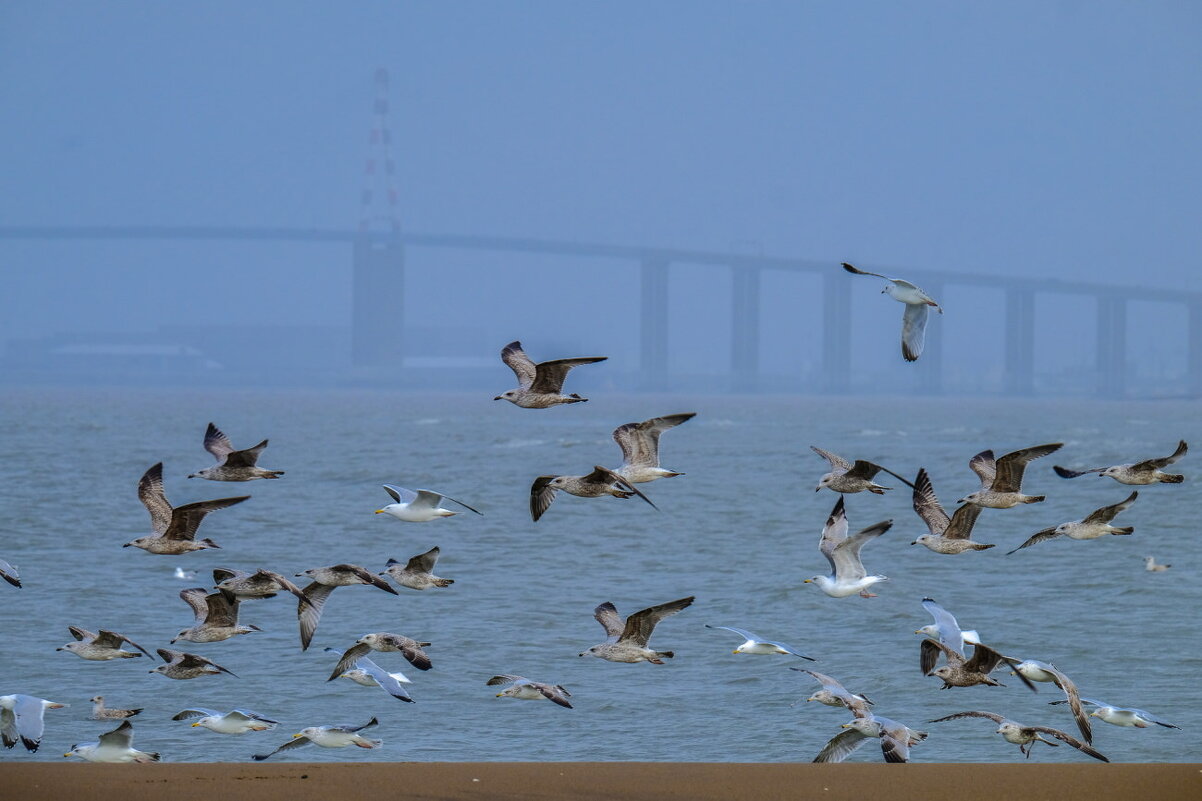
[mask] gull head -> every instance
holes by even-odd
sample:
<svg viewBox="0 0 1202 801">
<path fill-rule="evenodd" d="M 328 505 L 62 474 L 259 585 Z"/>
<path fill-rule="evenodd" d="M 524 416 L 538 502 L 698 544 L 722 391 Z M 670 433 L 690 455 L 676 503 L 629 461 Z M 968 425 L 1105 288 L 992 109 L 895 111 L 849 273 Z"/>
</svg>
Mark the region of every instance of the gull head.
<svg viewBox="0 0 1202 801">
<path fill-rule="evenodd" d="M 842 724 L 841 728 L 855 730 L 867 737 L 875 737 L 880 735 L 880 725 L 877 721 L 866 718 L 859 718 L 847 723 Z"/>
<path fill-rule="evenodd" d="M 921 535 L 915 540 L 910 543 L 910 545 L 915 545 L 920 544 L 925 545 L 930 542 L 934 539 L 931 535 Z"/>
<path fill-rule="evenodd" d="M 167 666 L 165 665 L 160 665 L 147 672 L 150 673 L 164 673 Z"/>
<path fill-rule="evenodd" d="M 173 644 L 180 640 L 185 639 L 187 634 L 189 633 L 189 629 L 183 629 L 178 632 L 175 638 L 170 641 L 170 644 Z"/>
<path fill-rule="evenodd" d="M 122 547 L 129 547 L 131 546 L 141 548 L 145 548 L 150 544 L 152 540 L 157 539 L 157 537 L 139 537 L 134 540 L 124 544 Z"/>
<path fill-rule="evenodd" d="M 567 485 L 569 477 L 565 476 L 557 476 L 549 482 L 548 486 L 558 489 L 561 489 Z"/>
<path fill-rule="evenodd" d="M 972 503 L 977 503 L 981 496 L 981 491 L 979 491 L 971 494 L 960 499 L 956 502 L 957 504 Z"/>
<path fill-rule="evenodd" d="M 819 491 L 824 487 L 828 487 L 832 478 L 832 474 L 827 472 L 820 480 L 818 484 L 815 489 L 815 493 Z"/>
<path fill-rule="evenodd" d="M 945 680 L 949 678 L 952 672 L 949 666 L 944 665 L 937 668 L 930 674 Z"/>
<path fill-rule="evenodd" d="M 578 654 L 579 657 L 588 656 L 598 656 L 599 650 L 599 646 L 592 646 L 585 651 Z"/>
<path fill-rule="evenodd" d="M 507 400 L 516 403 L 517 397 L 517 390 L 509 390 L 495 397 L 494 400 Z"/>
</svg>

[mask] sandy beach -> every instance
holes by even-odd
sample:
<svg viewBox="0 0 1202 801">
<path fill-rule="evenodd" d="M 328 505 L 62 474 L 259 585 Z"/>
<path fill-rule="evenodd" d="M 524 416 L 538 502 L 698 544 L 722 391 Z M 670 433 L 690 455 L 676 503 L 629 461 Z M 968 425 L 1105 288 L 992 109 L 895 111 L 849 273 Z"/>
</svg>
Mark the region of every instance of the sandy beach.
<svg viewBox="0 0 1202 801">
<path fill-rule="evenodd" d="M 1096 798 L 1196 799 L 1202 796 L 1202 764 L 1047 765 L 1033 764 L 888 764 L 540 763 L 325 763 L 254 764 L 232 763 L 117 765 L 8 763 L 3 768 L 5 799 L 75 798 L 93 801 L 128 801 L 135 798 L 168 797 L 175 801 L 207 801 L 337 799 L 353 791 L 356 797 L 473 801 L 515 799 L 575 799 L 580 801 L 638 799 L 722 800 L 811 799 L 859 801 L 879 796 L 886 787 L 891 798 L 930 801 L 991 796 L 1026 800 Z"/>
</svg>

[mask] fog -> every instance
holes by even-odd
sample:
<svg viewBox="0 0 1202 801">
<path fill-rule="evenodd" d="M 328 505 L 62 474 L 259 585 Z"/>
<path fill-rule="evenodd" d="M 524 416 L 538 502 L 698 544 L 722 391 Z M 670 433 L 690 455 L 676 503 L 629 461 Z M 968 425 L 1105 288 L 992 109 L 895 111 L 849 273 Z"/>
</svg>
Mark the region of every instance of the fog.
<svg viewBox="0 0 1202 801">
<path fill-rule="evenodd" d="M 840 261 L 887 274 L 1046 279 L 1177 293 L 1125 303 L 1124 393 L 1155 397 L 1197 392 L 1201 376 L 1189 376 L 1190 350 L 1202 371 L 1202 325 L 1189 326 L 1202 234 L 1197 218 L 1202 8 L 1193 3 L 1064 2 L 993 3 L 465 2 L 297 3 L 23 2 L 0 7 L 0 175 L 0 361 L 5 381 L 374 383 L 411 388 L 496 385 L 501 345 L 520 338 L 534 359 L 607 354 L 611 387 L 806 391 L 825 388 L 823 273 L 779 270 L 759 274 L 758 378 L 731 377 L 731 270 L 719 264 L 674 262 L 669 283 L 667 373 L 650 382 L 641 361 L 641 273 L 638 259 L 405 245 L 405 272 L 372 288 L 375 302 L 401 320 L 404 362 L 352 365 L 353 267 L 350 242 L 35 237 L 21 227 L 154 226 L 341 231 L 385 231 L 393 214 L 404 235 L 447 234 L 668 249 L 822 262 L 851 285 L 849 391 L 1004 392 L 1005 287 L 942 282 L 923 363 L 903 364 L 898 343 L 902 306 L 879 294 L 882 281 L 842 274 Z M 1036 393 L 1093 394 L 1100 388 L 1096 294 L 1035 294 L 1032 366 Z M 369 144 L 379 69 L 385 70 L 396 207 L 388 207 L 381 150 Z"/>
</svg>

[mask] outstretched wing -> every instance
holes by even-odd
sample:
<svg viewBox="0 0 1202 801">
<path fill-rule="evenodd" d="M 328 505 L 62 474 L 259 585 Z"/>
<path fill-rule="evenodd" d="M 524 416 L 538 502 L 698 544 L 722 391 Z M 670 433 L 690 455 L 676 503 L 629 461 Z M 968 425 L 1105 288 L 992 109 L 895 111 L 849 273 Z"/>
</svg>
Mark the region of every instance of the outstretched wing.
<svg viewBox="0 0 1202 801">
<path fill-rule="evenodd" d="M 535 380 L 537 370 L 533 361 L 527 356 L 522 348 L 520 341 L 513 341 L 504 347 L 501 352 L 501 357 L 504 363 L 512 369 L 518 380 L 520 389 L 529 389 Z"/>
<path fill-rule="evenodd" d="M 879 522 L 852 535 L 835 547 L 831 557 L 833 562 L 837 579 L 858 579 L 867 576 L 866 571 L 862 564 L 860 553 L 862 548 L 868 541 L 877 537 L 888 531 L 893 523 L 892 519 Z"/>
<path fill-rule="evenodd" d="M 1180 460 L 1187 453 L 1187 444 L 1184 440 L 1180 440 L 1177 448 L 1173 454 L 1167 457 L 1146 460 L 1133 466 L 1135 470 L 1159 469 L 1172 464 Z"/>
<path fill-rule="evenodd" d="M 830 740 L 812 761 L 816 763 L 837 763 L 845 760 L 866 742 L 868 736 L 855 729 L 846 729 Z"/>
<path fill-rule="evenodd" d="M 930 723 L 942 722 L 947 721 L 966 718 L 983 718 L 991 720 L 999 725 L 1007 719 L 1002 716 L 995 713 L 981 711 L 964 711 L 928 721 Z"/>
<path fill-rule="evenodd" d="M 544 475 L 536 478 L 531 486 L 529 506 L 533 522 L 537 522 L 553 502 L 557 489 L 549 484 L 558 476 Z"/>
<path fill-rule="evenodd" d="M 977 454 L 970 459 L 969 466 L 972 471 L 980 478 L 982 489 L 988 489 L 993 485 L 996 475 L 996 461 L 992 450 L 988 449 Z"/>
<path fill-rule="evenodd" d="M 1081 522 L 1087 524 L 1108 524 L 1120 513 L 1130 507 L 1138 497 L 1138 491 L 1134 491 L 1123 501 L 1116 504 L 1100 508 L 1094 511 Z"/>
<path fill-rule="evenodd" d="M 231 442 L 225 434 L 211 422 L 207 426 L 204 438 L 204 448 L 217 459 L 219 463 L 224 461 L 227 455 L 235 451 Z"/>
<path fill-rule="evenodd" d="M 1021 545 L 1017 548 L 1007 553 L 1008 556 L 1020 550 L 1029 547 L 1040 542 L 1054 538 L 1059 536 L 1055 527 L 1050 527 L 1042 530 L 1034 534 L 1030 537 Z"/>
<path fill-rule="evenodd" d="M 1062 731 L 1050 727 L 1040 726 L 1030 726 L 1025 728 L 1037 732 L 1050 735 L 1094 758 L 1104 762 L 1109 762 L 1110 760 L 1102 754 L 1091 747 Z"/>
<path fill-rule="evenodd" d="M 162 534 L 164 538 L 174 540 L 194 540 L 196 531 L 204 518 L 208 513 L 237 504 L 249 499 L 250 495 L 196 502 L 177 507 L 171 512 L 170 524 Z"/>
<path fill-rule="evenodd" d="M 332 592 L 337 587 L 314 582 L 302 589 L 302 594 L 307 602 L 298 601 L 298 620 L 302 650 L 306 650 L 310 644 L 321 617 L 324 604 Z"/>
<path fill-rule="evenodd" d="M 842 262 L 842 267 L 848 272 L 853 274 L 877 277 L 890 281 L 896 280 L 884 275 L 859 269 L 848 263 Z"/>
<path fill-rule="evenodd" d="M 630 641 L 641 647 L 646 647 L 648 640 L 659 621 L 677 613 L 691 605 L 694 600 L 694 595 L 681 599 L 647 608 L 633 614 L 628 617 L 619 639 L 621 641 Z"/>
<path fill-rule="evenodd" d="M 597 622 L 601 624 L 609 638 L 616 639 L 622 635 L 624 626 L 624 622 L 612 602 L 605 602 L 594 608 L 594 616 Z"/>
<path fill-rule="evenodd" d="M 915 480 L 912 496 L 912 502 L 914 510 L 925 523 L 932 535 L 940 536 L 948 527 L 950 520 L 940 504 L 936 496 L 928 474 L 924 468 L 920 468 Z"/>
<path fill-rule="evenodd" d="M 1053 469 L 1056 474 L 1065 479 L 1075 478 L 1090 473 L 1099 473 L 1109 468 L 1103 467 L 1089 469 L 1078 471 L 1071 470 L 1058 465 L 1054 465 Z"/>
<path fill-rule="evenodd" d="M 624 465 L 654 467 L 659 466 L 658 445 L 660 434 L 669 429 L 681 424 L 694 417 L 696 413 L 681 413 L 654 418 L 638 423 L 627 423 L 614 430 L 613 437 L 622 450 Z"/>
<path fill-rule="evenodd" d="M 333 670 L 327 681 L 332 681 L 340 676 L 348 670 L 355 667 L 357 661 L 362 657 L 366 656 L 372 649 L 370 645 L 362 643 L 356 643 L 343 653 L 340 659 Z"/>
<path fill-rule="evenodd" d="M 933 618 L 939 634 L 938 640 L 958 654 L 964 654 L 964 644 L 962 631 L 955 617 L 931 598 L 923 598 L 922 605 Z"/>
<path fill-rule="evenodd" d="M 615 484 L 624 489 L 635 494 L 647 503 L 658 510 L 657 506 L 630 482 L 610 469 L 597 465 L 592 472 L 582 478 L 584 482 L 603 484 Z"/>
<path fill-rule="evenodd" d="M 811 449 L 830 463 L 832 470 L 840 471 L 846 471 L 851 469 L 851 463 L 839 456 L 830 452 L 811 445 Z"/>
<path fill-rule="evenodd" d="M 827 558 L 832 570 L 835 571 L 837 566 L 833 555 L 836 547 L 847 539 L 848 525 L 845 513 L 844 500 L 842 495 L 840 495 L 823 528 L 819 544 L 820 552 Z"/>
<path fill-rule="evenodd" d="M 901 338 L 902 353 L 905 361 L 912 362 L 918 359 L 923 349 L 925 340 L 925 330 L 929 315 L 927 305 L 906 303 L 904 311 Z"/>
<path fill-rule="evenodd" d="M 1062 443 L 1050 443 L 1022 449 L 1007 454 L 998 459 L 996 463 L 996 474 L 992 488 L 999 492 L 1019 492 L 1025 468 L 1032 461 L 1050 454 L 1062 448 Z"/>
<path fill-rule="evenodd" d="M 133 731 L 133 727 L 129 721 L 125 720 L 118 726 L 114 729 L 99 736 L 98 742 L 101 747 L 118 748 L 123 750 L 131 748 L 132 743 Z"/>
<path fill-rule="evenodd" d="M 162 482 L 162 461 L 150 467 L 141 478 L 138 485 L 138 497 L 148 510 L 151 518 L 152 529 L 161 536 L 166 532 L 172 521 L 172 508 L 165 495 Z"/>
<path fill-rule="evenodd" d="M 947 539 L 958 539 L 965 540 L 969 539 L 976 522 L 984 507 L 974 504 L 967 503 L 962 505 L 953 513 L 950 523 L 942 535 Z"/>
<path fill-rule="evenodd" d="M 593 363 L 605 360 L 609 357 L 585 357 L 555 360 L 540 363 L 536 365 L 536 375 L 533 383 L 530 388 L 534 393 L 560 393 L 568 372 L 576 366 Z"/>
<path fill-rule="evenodd" d="M 255 466 L 261 453 L 268 446 L 268 440 L 266 439 L 251 448 L 241 450 L 233 451 L 226 456 L 225 465 L 232 467 L 251 467 Z"/>
<path fill-rule="evenodd" d="M 122 643 L 127 643 L 147 656 L 151 656 L 148 651 L 127 637 L 118 633 L 108 630 L 100 629 L 94 642 L 98 645 L 119 649 Z"/>
<path fill-rule="evenodd" d="M 303 736 L 290 740 L 274 750 L 266 754 L 258 754 L 252 755 L 252 759 L 258 761 L 262 761 L 280 752 L 297 748 L 310 744 L 312 741 Z"/>
<path fill-rule="evenodd" d="M 410 503 L 418 496 L 415 491 L 405 488 L 393 485 L 384 484 L 382 487 L 393 499 L 395 503 Z"/>
<path fill-rule="evenodd" d="M 411 572 L 422 573 L 430 573 L 434 568 L 440 553 L 440 549 L 437 545 L 426 552 L 414 556 L 409 559 L 404 570 Z"/>
</svg>

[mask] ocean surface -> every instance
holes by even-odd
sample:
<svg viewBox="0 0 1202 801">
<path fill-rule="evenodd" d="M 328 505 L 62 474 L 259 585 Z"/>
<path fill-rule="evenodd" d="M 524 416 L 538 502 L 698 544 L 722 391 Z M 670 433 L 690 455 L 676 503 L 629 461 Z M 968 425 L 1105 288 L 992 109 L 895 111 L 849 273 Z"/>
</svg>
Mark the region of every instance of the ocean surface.
<svg viewBox="0 0 1202 801">
<path fill-rule="evenodd" d="M 810 761 L 850 717 L 845 710 L 801 702 L 818 684 L 789 666 L 812 667 L 875 699 L 877 712 L 931 733 L 911 756 L 921 762 L 1009 762 L 1023 759 L 984 719 L 926 725 L 929 718 L 980 709 L 1077 733 L 1054 685 L 1032 693 L 1003 671 L 994 674 L 1009 686 L 939 689 L 939 679 L 920 675 L 916 629 L 932 621 L 919 602 L 930 595 L 1005 655 L 1055 662 L 1088 697 L 1149 710 L 1182 730 L 1119 728 L 1094 719 L 1095 747 L 1118 763 L 1202 760 L 1202 606 L 1201 453 L 1179 462 L 1185 484 L 1139 487 L 1140 499 L 1115 522 L 1136 527 L 1134 535 L 1082 542 L 1058 539 L 1006 556 L 1034 532 L 1122 500 L 1131 489 L 1104 478 L 1059 479 L 1051 466 L 1090 467 L 1171 454 L 1179 439 L 1202 445 L 1198 403 L 617 395 L 595 391 L 590 403 L 544 410 L 521 410 L 486 393 L 433 396 L 398 392 L 5 389 L 0 397 L 0 556 L 19 567 L 24 590 L 0 583 L 0 694 L 21 692 L 71 705 L 48 713 L 41 751 L 0 750 L 0 760 L 60 761 L 73 743 L 91 741 L 116 724 L 88 720 L 91 695 L 104 694 L 110 706 L 145 708 L 134 720 L 136 748 L 161 752 L 165 761 L 241 761 L 282 744 L 306 726 L 379 720 L 380 750 L 303 748 L 272 757 L 277 760 L 481 761 L 485 760 Z M 829 598 L 803 580 L 828 570 L 817 539 L 837 496 L 813 490 L 827 466 L 808 446 L 875 461 L 909 477 L 925 466 L 945 507 L 978 487 L 967 460 L 985 447 L 998 452 L 1058 440 L 1064 449 L 1031 465 L 1024 488 L 1047 502 L 981 514 L 974 537 L 998 548 L 948 557 L 909 543 L 925 531 L 904 484 L 884 496 L 846 496 L 852 530 L 892 518 L 893 529 L 864 548 L 865 567 L 888 576 L 875 598 Z M 301 652 L 292 596 L 245 602 L 240 619 L 264 630 L 217 643 L 167 645 L 193 618 L 179 590 L 210 585 L 214 566 L 291 573 L 346 561 L 377 571 L 438 544 L 443 552 L 435 572 L 456 582 L 447 589 L 391 595 L 370 587 L 340 587 L 329 599 L 311 649 Z M 619 424 L 689 410 L 698 417 L 662 437 L 662 462 L 688 475 L 640 486 L 661 511 L 637 500 L 559 498 L 537 524 L 527 511 L 529 485 L 541 473 L 581 474 L 622 461 L 609 433 Z M 251 501 L 209 515 L 200 530 L 223 548 L 168 557 L 120 546 L 151 531 L 135 487 L 144 470 L 161 459 L 172 504 L 250 493 Z M 71 640 L 67 625 L 118 630 L 147 648 L 174 647 L 206 655 L 238 674 L 176 681 L 152 673 L 150 658 L 91 663 L 54 649 Z M 623 615 L 690 594 L 696 604 L 659 625 L 650 644 L 677 654 L 664 665 L 611 663 L 576 655 L 605 638 L 591 610 L 611 600 Z M 395 653 L 372 654 L 378 664 L 411 677 L 412 705 L 344 679 L 325 681 L 340 651 L 375 630 L 431 641 L 432 671 L 417 671 Z M 241 448 L 270 437 L 261 465 L 288 473 L 278 481 L 224 483 L 184 478 L 213 461 L 201 446 L 210 419 Z M 410 525 L 373 512 L 389 501 L 381 483 L 440 490 L 484 512 Z M 169 719 L 189 706 L 250 709 L 283 722 L 277 730 L 230 737 Z M 485 680 L 500 672 L 566 685 L 576 708 L 497 697 Z M 731 654 L 739 638 L 703 624 L 738 626 L 790 644 L 819 660 Z M 1092 761 L 1073 748 L 1035 745 L 1034 762 Z M 1145 554 L 1174 566 L 1165 573 L 1144 572 Z M 880 750 L 871 742 L 851 759 L 879 762 Z M 174 578 L 176 565 L 198 573 L 193 581 Z"/>
</svg>

